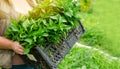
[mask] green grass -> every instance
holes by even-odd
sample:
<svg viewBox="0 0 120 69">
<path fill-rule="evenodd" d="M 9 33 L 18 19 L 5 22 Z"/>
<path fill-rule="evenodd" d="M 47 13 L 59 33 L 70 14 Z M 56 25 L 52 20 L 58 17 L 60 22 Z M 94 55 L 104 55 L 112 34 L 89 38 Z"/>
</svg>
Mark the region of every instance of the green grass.
<svg viewBox="0 0 120 69">
<path fill-rule="evenodd" d="M 95 12 L 99 13 L 98 14 L 98 18 L 99 18 L 100 25 L 99 25 L 101 29 L 103 29 L 107 36 L 107 38 L 111 40 L 113 42 L 111 43 L 106 43 L 105 48 L 106 49 L 108 49 L 113 55 L 120 56 L 120 51 L 119 53 L 120 49 L 120 46 L 119 48 L 120 43 L 120 39 L 118 38 L 120 38 L 119 34 L 120 32 L 119 28 L 120 30 L 120 18 L 119 20 L 120 16 L 119 14 L 120 14 L 119 4 L 120 6 L 120 0 L 108 0 L 110 1 L 102 0 L 97 0 L 95 6 L 96 10 L 95 8 Z M 103 8 L 102 6 L 103 4 Z"/>
<path fill-rule="evenodd" d="M 69 52 L 65 58 L 61 63 L 62 64 L 60 64 L 58 69 L 120 69 L 120 60 L 118 59 L 112 59 L 112 57 L 106 56 L 103 54 L 102 54 L 97 50 L 88 49 L 82 48 L 76 46 L 72 48 L 70 52 Z"/>
<path fill-rule="evenodd" d="M 120 57 L 120 46 L 119 48 L 120 42 L 120 34 L 119 36 L 120 30 L 119 31 L 120 27 L 120 10 L 119 8 L 120 4 L 120 0 L 108 0 L 110 1 L 104 0 L 93 0 L 93 6 L 92 4 L 93 10 L 92 14 L 85 14 L 83 13 L 82 17 L 83 17 L 82 21 L 85 27 L 85 28 L 90 29 L 90 28 L 98 30 L 97 33 L 98 34 L 100 30 L 101 32 L 102 30 L 103 35 L 99 35 L 103 37 L 102 42 L 98 41 L 100 44 L 101 42 L 100 48 L 104 49 L 106 51 L 115 56 Z M 91 39 L 94 40 L 94 37 Z M 95 39 L 98 40 L 97 38 Z M 88 44 L 90 43 L 85 43 Z M 98 37 L 100 36 L 96 36 Z"/>
</svg>

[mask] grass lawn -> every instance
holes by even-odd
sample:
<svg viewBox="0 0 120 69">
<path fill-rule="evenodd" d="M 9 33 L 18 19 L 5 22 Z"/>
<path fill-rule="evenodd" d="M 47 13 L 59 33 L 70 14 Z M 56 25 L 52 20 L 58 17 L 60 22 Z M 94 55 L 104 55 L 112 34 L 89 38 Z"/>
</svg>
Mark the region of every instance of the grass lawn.
<svg viewBox="0 0 120 69">
<path fill-rule="evenodd" d="M 101 53 L 97 50 L 90 49 L 82 48 L 76 46 L 75 45 L 67 55 L 63 61 L 60 63 L 62 64 L 60 64 L 58 69 L 120 69 L 120 60 L 118 59 L 113 59 L 113 58 L 109 56 L 105 56 L 105 55 Z"/>
<path fill-rule="evenodd" d="M 119 53 L 120 49 L 120 45 L 119 47 L 120 43 L 120 29 L 119 31 L 120 27 L 120 18 L 119 20 L 120 16 L 120 8 L 119 10 L 120 4 L 120 0 L 93 0 L 93 13 L 91 14 L 84 14 L 82 15 L 84 19 L 82 19 L 83 23 L 86 27 L 90 27 L 92 26 L 96 27 L 95 29 L 97 28 L 98 30 L 102 30 L 104 34 L 105 39 L 102 41 L 103 43 L 100 48 L 101 48 L 115 56 L 116 56 L 120 57 L 120 51 Z"/>
<path fill-rule="evenodd" d="M 95 4 L 95 7 L 93 7 L 97 9 L 94 9 L 97 14 L 98 11 L 98 17 L 100 21 L 98 22 L 100 22 L 99 27 L 100 25 L 101 29 L 103 29 L 106 34 L 108 38 L 109 39 L 113 42 L 111 43 L 107 43 L 105 46 L 106 50 L 107 49 L 112 53 L 117 56 L 120 56 L 120 51 L 119 53 L 120 49 L 120 45 L 119 47 L 120 43 L 120 29 L 119 31 L 120 27 L 120 18 L 119 20 L 120 16 L 120 8 L 119 10 L 120 4 L 120 0 L 108 0 L 110 1 L 104 0 L 97 0 Z"/>
</svg>

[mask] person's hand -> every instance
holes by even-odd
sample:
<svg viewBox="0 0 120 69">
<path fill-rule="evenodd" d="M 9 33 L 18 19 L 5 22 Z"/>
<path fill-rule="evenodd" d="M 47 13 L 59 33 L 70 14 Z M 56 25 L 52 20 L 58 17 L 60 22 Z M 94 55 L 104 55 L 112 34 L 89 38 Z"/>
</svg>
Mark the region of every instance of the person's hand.
<svg viewBox="0 0 120 69">
<path fill-rule="evenodd" d="M 18 54 L 23 55 L 24 53 L 24 48 L 17 42 L 13 42 L 13 44 L 11 46 L 13 51 Z"/>
</svg>

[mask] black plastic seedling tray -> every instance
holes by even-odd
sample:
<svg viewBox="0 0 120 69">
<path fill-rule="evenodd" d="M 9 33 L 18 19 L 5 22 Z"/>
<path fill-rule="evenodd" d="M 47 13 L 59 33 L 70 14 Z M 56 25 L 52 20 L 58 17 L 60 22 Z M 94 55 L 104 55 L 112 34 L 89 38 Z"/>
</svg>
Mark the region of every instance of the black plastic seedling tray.
<svg viewBox="0 0 120 69">
<path fill-rule="evenodd" d="M 79 23 L 80 25 L 78 27 L 71 31 L 71 34 L 70 32 L 66 39 L 65 38 L 61 44 L 56 46 L 51 44 L 50 44 L 44 49 L 40 48 L 40 46 L 37 46 L 31 49 L 30 53 L 27 55 L 22 55 L 21 57 L 25 62 L 27 65 L 37 68 L 46 69 L 57 69 L 58 66 L 61 61 L 65 56 L 70 49 L 72 48 L 75 43 L 80 37 L 84 32 L 84 29 L 81 22 Z"/>
</svg>

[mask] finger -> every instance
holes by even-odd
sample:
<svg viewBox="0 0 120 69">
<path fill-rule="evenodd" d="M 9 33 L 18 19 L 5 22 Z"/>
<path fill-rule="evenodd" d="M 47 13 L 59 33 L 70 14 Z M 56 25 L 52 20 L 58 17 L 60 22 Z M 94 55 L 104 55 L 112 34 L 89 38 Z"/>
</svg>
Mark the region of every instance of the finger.
<svg viewBox="0 0 120 69">
<path fill-rule="evenodd" d="M 20 53 L 24 53 L 24 50 L 23 50 L 19 48 L 15 49 L 15 52 Z"/>
<path fill-rule="evenodd" d="M 25 53 L 21 51 L 17 51 L 16 53 L 22 55 Z"/>
<path fill-rule="evenodd" d="M 25 48 L 20 45 L 18 45 L 20 49 L 25 50 L 23 49 Z"/>
<path fill-rule="evenodd" d="M 16 45 L 20 45 L 18 44 L 20 43 L 15 41 L 14 44 Z"/>
<path fill-rule="evenodd" d="M 25 50 L 24 49 L 23 45 L 22 47 L 18 42 L 15 42 L 15 45 L 21 49 Z"/>
<path fill-rule="evenodd" d="M 17 50 L 21 53 L 24 53 L 24 50 L 21 49 Z"/>
<path fill-rule="evenodd" d="M 24 47 L 23 47 L 18 43 L 20 42 L 15 42 L 15 46 L 17 47 L 15 47 L 16 53 L 21 54 L 21 55 L 24 54 Z"/>
</svg>

